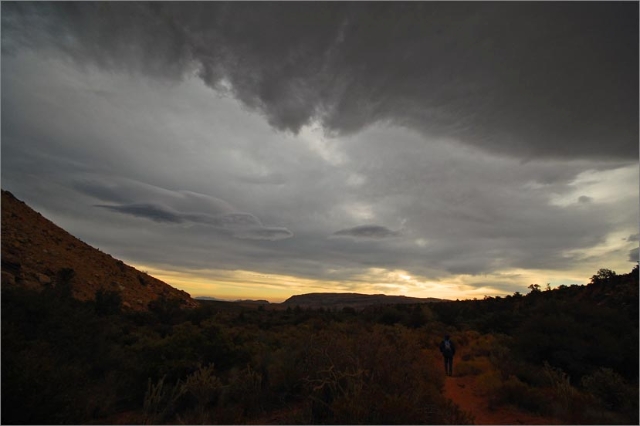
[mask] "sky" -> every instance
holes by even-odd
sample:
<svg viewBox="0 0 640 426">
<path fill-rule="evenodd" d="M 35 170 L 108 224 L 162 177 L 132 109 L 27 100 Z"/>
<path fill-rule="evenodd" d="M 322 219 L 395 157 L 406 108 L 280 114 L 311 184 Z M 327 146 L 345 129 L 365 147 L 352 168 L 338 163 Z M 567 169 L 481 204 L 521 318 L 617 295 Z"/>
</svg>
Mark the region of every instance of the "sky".
<svg viewBox="0 0 640 426">
<path fill-rule="evenodd" d="M 528 286 L 584 284 L 602 267 L 627 274 L 639 259 L 638 2 L 327 2 L 246 2 L 150 3 L 134 2 L 24 3 L 1 2 L 1 185 L 79 239 L 195 296 L 282 301 L 293 295 L 316 292 L 344 292 L 466 299 L 528 292 Z"/>
</svg>

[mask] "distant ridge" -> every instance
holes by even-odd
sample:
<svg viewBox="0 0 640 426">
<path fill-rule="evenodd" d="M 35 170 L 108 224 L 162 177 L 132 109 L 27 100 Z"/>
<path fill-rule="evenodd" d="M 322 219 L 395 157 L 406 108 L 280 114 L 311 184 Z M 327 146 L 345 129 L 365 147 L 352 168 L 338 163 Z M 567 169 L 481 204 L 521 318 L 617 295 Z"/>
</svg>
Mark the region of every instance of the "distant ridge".
<svg viewBox="0 0 640 426">
<path fill-rule="evenodd" d="M 101 289 L 119 292 L 125 309 L 146 310 L 148 303 L 161 297 L 179 300 L 181 305 L 187 307 L 194 307 L 199 304 L 187 293 L 175 288 L 108 255 L 76 238 L 35 211 L 8 191 L 2 190 L 1 206 L 2 214 L 1 230 L 2 240 L 1 249 L 2 255 L 1 270 L 2 286 L 22 286 L 35 289 L 40 289 L 46 286 L 56 286 L 63 271 L 71 285 L 73 296 L 80 300 L 94 300 L 96 292 Z"/>
<path fill-rule="evenodd" d="M 404 304 L 433 303 L 446 301 L 445 299 L 431 298 L 420 298 L 379 294 L 371 295 L 355 293 L 307 293 L 309 294 L 295 295 L 281 303 L 285 306 L 299 306 L 305 308 L 341 308 L 345 307 L 362 308 L 373 305 L 396 304 Z"/>
<path fill-rule="evenodd" d="M 231 303 L 252 304 L 270 304 L 270 302 L 266 300 L 239 299 L 234 300 L 222 299 L 217 298 L 208 296 L 198 296 L 194 299 L 201 301 L 208 301 L 227 302 Z"/>
</svg>

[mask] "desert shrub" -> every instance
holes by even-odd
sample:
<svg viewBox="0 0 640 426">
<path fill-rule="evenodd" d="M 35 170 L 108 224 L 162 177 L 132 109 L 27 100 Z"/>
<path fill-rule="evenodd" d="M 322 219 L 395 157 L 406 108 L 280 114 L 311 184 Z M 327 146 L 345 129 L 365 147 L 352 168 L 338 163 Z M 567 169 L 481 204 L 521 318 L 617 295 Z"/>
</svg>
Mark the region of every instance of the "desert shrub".
<svg viewBox="0 0 640 426">
<path fill-rule="evenodd" d="M 570 383 L 570 377 L 559 368 L 552 367 L 549 363 L 545 362 L 544 365 L 544 372 L 549 384 L 554 390 L 556 398 L 562 405 L 563 409 L 568 409 L 571 405 L 572 400 L 574 399 L 577 392 L 575 388 Z"/>
<path fill-rule="evenodd" d="M 194 372 L 187 376 L 184 382 L 183 387 L 186 394 L 194 398 L 199 407 L 205 407 L 213 403 L 216 403 L 222 392 L 222 383 L 215 373 L 214 365 L 213 364 L 206 366 L 201 366 Z"/>
<path fill-rule="evenodd" d="M 458 406 L 450 400 L 448 398 L 438 409 L 438 416 L 441 420 L 441 422 L 437 424 L 454 425 L 468 425 L 475 424 L 475 420 L 472 414 L 464 411 L 460 410 Z M 427 410 L 430 410 L 430 407 L 427 407 Z"/>
<path fill-rule="evenodd" d="M 408 312 L 400 309 L 396 306 L 385 306 L 382 311 L 377 320 L 378 323 L 387 325 L 391 325 L 402 322 L 406 322 L 409 320 L 409 316 Z"/>
<path fill-rule="evenodd" d="M 545 408 L 547 401 L 540 389 L 531 387 L 524 383 L 514 376 L 510 376 L 506 381 L 503 381 L 498 390 L 497 398 L 499 403 L 511 404 L 529 411 L 540 413 Z"/>
<path fill-rule="evenodd" d="M 122 338 L 122 325 L 118 318 L 105 319 L 97 316 L 92 303 L 66 298 L 55 297 L 56 289 L 46 288 L 41 293 L 19 288 L 12 291 L 2 291 L 2 418 L 7 423 L 84 423 L 93 416 L 104 412 L 117 402 L 119 392 L 125 387 L 119 373 L 121 364 L 125 361 L 122 353 L 115 349 Z M 104 398 L 100 401 L 93 397 L 99 391 Z"/>
<path fill-rule="evenodd" d="M 515 362 L 514 374 L 522 381 L 532 386 L 539 387 L 543 387 L 547 384 L 545 377 L 544 368 L 542 367 L 524 362 Z"/>
<path fill-rule="evenodd" d="M 494 371 L 489 371 L 481 373 L 476 379 L 475 383 L 477 386 L 477 392 L 479 395 L 490 396 L 496 396 L 502 384 L 501 376 L 498 372 Z"/>
<path fill-rule="evenodd" d="M 70 282 L 75 276 L 76 274 L 74 269 L 72 268 L 62 268 L 57 272 L 56 277 L 57 284 Z"/>
<path fill-rule="evenodd" d="M 310 355 L 308 376 L 305 382 L 309 394 L 308 419 L 309 423 L 375 424 L 449 423 L 454 416 L 458 422 L 462 415 L 447 408 L 445 399 L 441 396 L 442 377 L 437 368 L 426 357 L 419 344 L 420 337 L 403 327 L 376 326 L 370 331 L 359 328 L 319 333 L 314 342 L 314 349 Z"/>
<path fill-rule="evenodd" d="M 149 378 L 147 390 L 144 398 L 143 409 L 143 424 L 159 424 L 168 421 L 174 415 L 177 402 L 186 390 L 182 383 L 178 382 L 174 384 L 165 384 L 165 378 L 164 376 L 154 383 Z"/>
<path fill-rule="evenodd" d="M 197 370 L 187 376 L 182 384 L 178 394 L 179 398 L 175 401 L 176 411 L 176 416 L 180 421 L 180 423 L 193 424 L 207 424 L 214 423 L 213 409 L 220 400 L 224 389 L 223 383 L 217 376 L 213 365 L 199 366 Z"/>
<path fill-rule="evenodd" d="M 147 286 L 147 280 L 146 280 L 144 275 L 140 274 L 136 276 L 139 282 L 142 286 Z"/>
<path fill-rule="evenodd" d="M 170 324 L 177 324 L 181 322 L 187 314 L 181 310 L 181 300 L 177 299 L 168 298 L 162 295 L 160 297 L 148 303 L 149 312 L 153 314 L 161 323 Z"/>
<path fill-rule="evenodd" d="M 570 380 L 570 376 L 559 368 L 554 368 L 545 362 L 543 371 L 553 391 L 553 401 L 550 405 L 550 409 L 551 413 L 560 418 L 562 418 L 571 423 L 583 423 L 587 422 L 586 411 L 588 407 L 592 405 L 592 402 L 588 395 L 584 395 L 571 385 Z"/>
<path fill-rule="evenodd" d="M 106 290 L 101 288 L 95 292 L 95 311 L 99 316 L 112 315 L 120 313 L 122 305 L 122 298 L 119 292 L 112 290 Z"/>
<path fill-rule="evenodd" d="M 472 355 L 477 357 L 482 356 L 489 356 L 492 352 L 494 348 L 495 343 L 495 339 L 492 335 L 488 335 L 480 335 L 475 338 L 469 342 L 468 347 L 468 352 Z"/>
<path fill-rule="evenodd" d="M 70 268 L 61 268 L 56 274 L 54 279 L 55 289 L 55 295 L 60 296 L 58 297 L 68 298 L 72 296 L 72 281 L 76 274 L 74 269 Z"/>
<path fill-rule="evenodd" d="M 456 333 L 454 337 L 456 342 L 460 346 L 466 346 L 470 344 L 470 342 L 476 341 L 480 337 L 480 333 L 476 331 L 472 330 L 466 330 L 460 333 Z"/>
<path fill-rule="evenodd" d="M 265 398 L 266 394 L 262 391 L 263 387 L 263 376 L 248 364 L 244 369 L 234 369 L 230 372 L 229 379 L 229 383 L 223 396 L 223 405 L 234 405 L 239 407 L 243 416 L 250 416 L 262 411 L 266 402 Z"/>
<path fill-rule="evenodd" d="M 581 383 L 584 389 L 598 399 L 606 408 L 616 410 L 620 409 L 626 406 L 632 405 L 633 392 L 630 392 L 630 388 L 625 382 L 623 378 L 612 370 L 608 368 L 600 368 L 590 375 L 583 377 Z"/>
<path fill-rule="evenodd" d="M 287 401 L 293 396 L 300 393 L 303 385 L 302 379 L 305 375 L 306 370 L 305 353 L 304 347 L 297 345 L 286 345 L 288 346 L 275 350 L 269 359 L 266 364 L 267 372 L 267 380 L 272 391 L 277 394 L 282 401 Z"/>
</svg>

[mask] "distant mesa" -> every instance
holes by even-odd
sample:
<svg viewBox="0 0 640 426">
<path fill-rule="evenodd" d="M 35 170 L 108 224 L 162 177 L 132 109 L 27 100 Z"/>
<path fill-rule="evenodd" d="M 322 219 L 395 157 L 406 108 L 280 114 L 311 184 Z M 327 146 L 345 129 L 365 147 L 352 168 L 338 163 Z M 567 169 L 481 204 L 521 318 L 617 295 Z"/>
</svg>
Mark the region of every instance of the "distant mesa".
<svg viewBox="0 0 640 426">
<path fill-rule="evenodd" d="M 234 301 L 237 303 L 241 303 L 258 304 L 270 304 L 270 302 L 266 300 L 251 300 L 248 299 L 244 300 L 238 300 Z"/>
<path fill-rule="evenodd" d="M 295 295 L 284 301 L 281 305 L 288 306 L 298 306 L 302 308 L 331 308 L 340 309 L 345 307 L 362 308 L 373 305 L 398 304 L 408 304 L 431 303 L 442 302 L 448 300 L 435 298 L 423 298 L 377 294 L 373 295 L 354 293 L 308 293 L 310 294 Z"/>
<path fill-rule="evenodd" d="M 2 220 L 1 224 L 2 286 L 10 285 L 21 286 L 38 290 L 50 286 L 54 287 L 63 279 L 71 285 L 72 295 L 79 300 L 94 300 L 96 292 L 100 289 L 119 292 L 123 308 L 133 310 L 147 310 L 148 303 L 161 297 L 178 300 L 183 307 L 198 307 L 198 302 L 191 298 L 189 294 L 134 268 L 91 246 L 76 238 L 35 211 L 8 191 L 2 190 Z"/>
<path fill-rule="evenodd" d="M 206 301 L 229 302 L 233 303 L 254 304 L 270 304 L 270 302 L 266 300 L 261 300 L 241 299 L 233 300 L 233 301 L 226 299 L 222 299 L 213 297 L 205 296 L 198 296 L 194 299 L 201 301 Z"/>
</svg>

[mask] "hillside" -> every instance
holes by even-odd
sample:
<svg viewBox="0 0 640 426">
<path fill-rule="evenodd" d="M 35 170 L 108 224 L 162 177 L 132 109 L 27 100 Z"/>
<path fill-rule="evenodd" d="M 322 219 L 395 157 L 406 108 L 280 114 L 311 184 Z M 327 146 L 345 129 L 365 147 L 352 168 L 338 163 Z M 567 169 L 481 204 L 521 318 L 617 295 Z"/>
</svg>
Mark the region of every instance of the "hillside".
<svg viewBox="0 0 640 426">
<path fill-rule="evenodd" d="M 309 294 L 295 295 L 281 303 L 285 306 L 298 306 L 302 308 L 333 308 L 340 309 L 344 307 L 351 307 L 355 309 L 362 309 L 368 306 L 374 305 L 395 304 L 411 304 L 443 301 L 442 299 L 432 298 L 420 298 L 401 296 L 390 296 L 382 294 L 371 295 L 354 293 L 307 293 Z"/>
<path fill-rule="evenodd" d="M 7 191 L 2 190 L 2 286 L 11 286 L 16 285 L 37 289 L 47 286 L 55 286 L 64 280 L 71 284 L 73 296 L 80 300 L 92 300 L 99 289 L 119 292 L 125 309 L 146 310 L 148 303 L 162 296 L 168 299 L 179 299 L 184 306 L 193 307 L 198 305 L 186 292 L 179 290 L 108 255 L 76 238 L 35 211 Z"/>
</svg>

